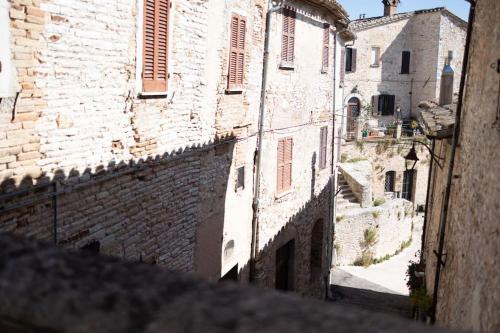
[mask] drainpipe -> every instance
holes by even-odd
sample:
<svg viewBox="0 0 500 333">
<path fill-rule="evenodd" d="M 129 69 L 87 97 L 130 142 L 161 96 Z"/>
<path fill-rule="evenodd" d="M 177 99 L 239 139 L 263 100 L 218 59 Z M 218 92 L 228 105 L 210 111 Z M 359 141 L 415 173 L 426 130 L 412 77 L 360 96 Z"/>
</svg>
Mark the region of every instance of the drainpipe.
<svg viewBox="0 0 500 333">
<path fill-rule="evenodd" d="M 258 124 L 257 149 L 255 155 L 255 174 L 254 179 L 255 183 L 254 190 L 252 208 L 253 208 L 252 227 L 251 252 L 250 265 L 250 282 L 255 281 L 255 264 L 258 248 L 258 223 L 260 200 L 260 181 L 261 159 L 261 155 L 263 143 L 265 107 L 266 103 L 266 99 L 267 77 L 269 61 L 270 32 L 271 28 L 272 14 L 276 12 L 282 8 L 282 1 L 274 1 L 270 0 L 268 4 L 268 9 L 266 14 L 265 33 L 262 80 L 260 103 L 260 108 Z"/>
<path fill-rule="evenodd" d="M 466 72 L 468 71 L 471 36 L 473 31 L 473 27 L 475 15 L 476 0 L 465 0 L 470 3 L 469 22 L 467 34 L 467 38 L 465 47 L 463 64 L 459 94 L 459 98 L 457 107 L 453 138 L 445 192 L 440 220 L 439 241 L 439 245 L 437 255 L 436 271 L 433 295 L 433 299 L 431 319 L 432 324 L 436 322 L 437 305 L 441 268 L 444 264 L 443 260 L 443 255 L 447 218 L 451 193 L 451 188 L 453 176 L 456 151 L 460 135 L 460 126 L 463 104 L 463 100 L 465 88 Z"/>
<path fill-rule="evenodd" d="M 430 158 L 430 163 L 428 175 L 427 188 L 426 196 L 425 211 L 423 227 L 421 246 L 420 261 L 421 262 L 423 262 L 425 244 L 426 236 L 426 231 L 429 218 L 428 214 L 429 210 L 430 200 L 430 194 L 431 180 L 433 172 L 434 164 L 434 159 Z M 436 151 L 435 150 L 435 138 L 432 138 L 432 152 Z"/>
</svg>

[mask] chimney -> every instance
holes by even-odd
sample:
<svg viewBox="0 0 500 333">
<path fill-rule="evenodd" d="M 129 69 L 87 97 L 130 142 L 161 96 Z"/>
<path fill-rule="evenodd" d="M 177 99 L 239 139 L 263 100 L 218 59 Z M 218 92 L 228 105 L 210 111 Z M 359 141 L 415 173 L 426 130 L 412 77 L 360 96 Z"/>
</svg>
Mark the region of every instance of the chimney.
<svg viewBox="0 0 500 333">
<path fill-rule="evenodd" d="M 397 6 L 399 5 L 400 1 L 401 0 L 383 0 L 382 2 L 384 5 L 384 16 L 391 16 L 397 14 Z"/>
<path fill-rule="evenodd" d="M 454 73 L 454 72 L 451 66 L 451 55 L 449 55 L 445 62 L 441 77 L 440 95 L 439 100 L 439 105 L 444 106 L 442 105 L 447 105 L 452 104 L 453 100 Z"/>
</svg>

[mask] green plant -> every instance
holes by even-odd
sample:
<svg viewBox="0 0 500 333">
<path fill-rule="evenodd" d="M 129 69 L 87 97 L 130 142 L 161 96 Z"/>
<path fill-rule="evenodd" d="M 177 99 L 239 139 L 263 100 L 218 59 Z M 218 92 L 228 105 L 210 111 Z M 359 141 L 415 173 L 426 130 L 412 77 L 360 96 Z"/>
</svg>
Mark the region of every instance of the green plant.
<svg viewBox="0 0 500 333">
<path fill-rule="evenodd" d="M 361 161 L 365 161 L 368 159 L 364 157 L 355 157 L 357 158 L 353 158 L 346 161 L 348 163 L 355 163 Z"/>
<path fill-rule="evenodd" d="M 339 243 L 335 242 L 334 245 L 335 251 L 336 249 L 337 254 L 340 253 L 341 249 L 341 245 Z"/>
<path fill-rule="evenodd" d="M 373 228 L 369 228 L 364 231 L 364 240 L 363 247 L 365 248 L 369 248 L 375 245 L 378 241 L 378 233 L 377 229 Z"/>
<path fill-rule="evenodd" d="M 400 219 L 401 221 L 402 214 L 399 210 L 397 216 L 399 221 Z"/>
<path fill-rule="evenodd" d="M 381 198 L 377 198 L 379 199 L 375 199 L 373 202 L 373 205 L 376 207 L 383 205 L 385 203 L 385 199 Z"/>
<path fill-rule="evenodd" d="M 355 266 L 360 266 L 367 267 L 374 263 L 373 254 L 373 253 L 371 250 L 367 250 L 362 252 L 361 257 L 358 258 L 354 263 Z"/>
<path fill-rule="evenodd" d="M 378 219 L 380 216 L 380 212 L 378 211 L 374 211 L 373 210 L 372 215 L 374 219 Z"/>
<path fill-rule="evenodd" d="M 395 122 L 392 122 L 386 126 L 386 134 L 390 136 L 392 136 L 396 133 L 396 129 L 397 127 Z"/>
<path fill-rule="evenodd" d="M 415 130 L 416 129 L 417 129 L 419 125 L 417 121 L 416 120 L 412 120 L 411 123 L 411 128 Z"/>
<path fill-rule="evenodd" d="M 359 141 L 356 141 L 356 145 L 359 150 L 362 151 L 364 150 L 365 142 L 361 140 L 357 140 Z"/>
<path fill-rule="evenodd" d="M 349 158 L 348 154 L 344 153 L 342 154 L 341 155 L 341 160 L 340 158 L 341 163 L 345 163 Z"/>
<path fill-rule="evenodd" d="M 342 215 L 338 215 L 336 218 L 336 222 L 341 222 L 344 218 L 344 216 Z"/>
</svg>

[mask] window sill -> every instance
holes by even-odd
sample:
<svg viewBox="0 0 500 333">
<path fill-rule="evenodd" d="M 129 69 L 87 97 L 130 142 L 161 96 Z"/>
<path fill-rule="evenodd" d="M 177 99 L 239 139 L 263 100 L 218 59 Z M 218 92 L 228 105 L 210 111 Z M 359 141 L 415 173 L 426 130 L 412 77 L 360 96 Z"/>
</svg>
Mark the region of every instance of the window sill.
<svg viewBox="0 0 500 333">
<path fill-rule="evenodd" d="M 229 95 L 238 94 L 243 94 L 243 88 L 228 88 L 226 89 L 225 90 L 225 94 Z"/>
<path fill-rule="evenodd" d="M 279 65 L 279 69 L 286 70 L 294 70 L 295 68 L 294 64 L 292 63 L 283 63 L 283 62 Z"/>
<path fill-rule="evenodd" d="M 287 190 L 283 192 L 277 193 L 275 195 L 275 201 L 277 201 L 283 199 L 288 196 L 291 195 L 292 191 L 291 187 L 290 189 Z"/>
<path fill-rule="evenodd" d="M 369 66 L 372 68 L 378 68 L 381 66 L 379 64 L 375 64 L 377 65 L 373 64 Z"/>
<path fill-rule="evenodd" d="M 141 98 L 147 99 L 148 98 L 165 98 L 169 96 L 169 93 L 167 92 L 139 92 L 138 97 Z"/>
</svg>

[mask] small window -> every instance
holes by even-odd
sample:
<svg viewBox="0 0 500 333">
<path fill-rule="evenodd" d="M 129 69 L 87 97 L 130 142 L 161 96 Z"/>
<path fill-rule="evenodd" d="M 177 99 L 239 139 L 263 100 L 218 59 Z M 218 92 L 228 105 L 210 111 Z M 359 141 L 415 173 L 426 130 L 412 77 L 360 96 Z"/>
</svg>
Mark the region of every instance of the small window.
<svg viewBox="0 0 500 333">
<path fill-rule="evenodd" d="M 372 47 L 371 52 L 371 67 L 379 67 L 380 63 L 380 48 L 378 47 Z"/>
<path fill-rule="evenodd" d="M 386 116 L 394 115 L 395 103 L 395 96 L 393 95 L 380 95 L 378 96 L 373 96 L 372 99 L 373 115 Z"/>
<path fill-rule="evenodd" d="M 410 69 L 411 53 L 408 51 L 403 51 L 402 54 L 402 63 L 401 74 L 410 74 Z"/>
<path fill-rule="evenodd" d="M 345 71 L 349 73 L 352 73 L 356 71 L 357 55 L 357 50 L 353 48 L 346 48 L 346 58 Z"/>
<path fill-rule="evenodd" d="M 245 188 L 245 167 L 243 166 L 237 169 L 237 177 L 236 186 L 236 190 Z"/>
<path fill-rule="evenodd" d="M 320 169 L 325 169 L 327 164 L 327 151 L 328 131 L 328 127 L 326 126 L 321 128 L 320 133 L 320 148 L 319 161 L 319 165 Z"/>
<path fill-rule="evenodd" d="M 282 44 L 281 67 L 288 68 L 286 67 L 293 68 L 294 58 L 295 34 L 295 19 L 296 15 L 295 11 L 288 9 L 284 9 L 283 13 Z"/>
<path fill-rule="evenodd" d="M 245 58 L 246 20 L 244 17 L 234 14 L 231 19 L 230 36 L 230 51 L 228 71 L 228 90 L 241 90 L 243 85 L 244 77 Z"/>
<path fill-rule="evenodd" d="M 170 5 L 169 0 L 144 0 L 143 31 L 143 52 L 142 57 L 143 63 L 142 76 L 143 92 L 163 92 L 167 91 L 168 71 L 168 33 L 169 13 Z"/>
<path fill-rule="evenodd" d="M 325 73 L 328 71 L 329 63 L 329 53 L 330 45 L 329 47 L 330 41 L 330 25 L 328 24 L 324 24 L 323 31 L 323 40 L 322 61 L 322 72 Z"/>
<path fill-rule="evenodd" d="M 396 172 L 394 171 L 389 171 L 386 173 L 385 180 L 385 192 L 394 192 L 395 190 L 395 180 Z"/>
<path fill-rule="evenodd" d="M 292 169 L 293 147 L 293 138 L 285 138 L 278 141 L 277 156 L 277 192 L 280 193 L 287 191 L 291 188 L 292 180 Z"/>
</svg>

